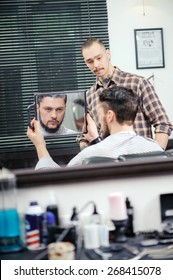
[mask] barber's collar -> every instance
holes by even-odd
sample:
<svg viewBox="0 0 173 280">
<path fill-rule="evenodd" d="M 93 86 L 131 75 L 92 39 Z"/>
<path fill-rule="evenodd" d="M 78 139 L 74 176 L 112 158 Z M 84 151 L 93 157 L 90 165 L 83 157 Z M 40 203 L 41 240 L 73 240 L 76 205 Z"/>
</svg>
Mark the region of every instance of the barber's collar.
<svg viewBox="0 0 173 280">
<path fill-rule="evenodd" d="M 108 75 L 103 81 L 100 81 L 97 77 L 96 80 L 95 86 L 96 90 L 101 87 L 102 87 L 106 89 L 111 85 L 116 84 L 117 80 L 116 82 L 117 72 L 120 70 L 116 67 L 114 67 L 114 71 L 113 71 L 112 75 Z"/>
</svg>

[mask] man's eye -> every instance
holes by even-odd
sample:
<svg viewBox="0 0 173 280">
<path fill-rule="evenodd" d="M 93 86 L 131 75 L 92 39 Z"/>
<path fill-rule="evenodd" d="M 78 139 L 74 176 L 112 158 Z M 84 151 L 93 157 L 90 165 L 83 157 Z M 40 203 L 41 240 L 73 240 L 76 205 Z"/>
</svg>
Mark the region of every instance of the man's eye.
<svg viewBox="0 0 173 280">
<path fill-rule="evenodd" d="M 56 108 L 56 112 L 62 112 L 64 110 L 61 108 L 57 109 Z"/>
</svg>

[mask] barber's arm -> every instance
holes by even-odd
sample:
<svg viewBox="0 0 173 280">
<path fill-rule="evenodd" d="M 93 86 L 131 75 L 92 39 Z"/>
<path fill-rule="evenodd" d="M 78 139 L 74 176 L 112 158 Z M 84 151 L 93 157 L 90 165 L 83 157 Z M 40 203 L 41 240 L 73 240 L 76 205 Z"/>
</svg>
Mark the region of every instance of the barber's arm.
<svg viewBox="0 0 173 280">
<path fill-rule="evenodd" d="M 166 149 L 168 141 L 168 134 L 162 133 L 156 133 L 155 135 L 155 139 L 164 150 Z"/>
<path fill-rule="evenodd" d="M 149 121 L 155 129 L 155 139 L 163 149 L 166 149 L 169 137 L 173 128 L 172 124 L 171 124 L 163 106 L 157 95 L 153 86 L 148 80 L 144 79 L 141 82 L 141 91 L 140 93 L 143 99 L 142 107 L 145 115 Z"/>
</svg>

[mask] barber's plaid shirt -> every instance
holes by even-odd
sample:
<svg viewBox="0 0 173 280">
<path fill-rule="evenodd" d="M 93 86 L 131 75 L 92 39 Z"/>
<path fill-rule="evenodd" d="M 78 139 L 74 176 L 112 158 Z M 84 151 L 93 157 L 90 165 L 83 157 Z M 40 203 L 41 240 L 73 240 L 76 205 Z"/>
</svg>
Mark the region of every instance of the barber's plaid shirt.
<svg viewBox="0 0 173 280">
<path fill-rule="evenodd" d="M 102 83 L 98 80 L 96 80 L 96 83 L 91 87 L 87 93 L 87 101 L 88 111 L 98 127 L 100 127 L 98 119 L 97 108 L 99 101 L 99 95 L 103 90 L 115 85 L 124 87 L 130 89 L 139 96 L 139 100 L 140 104 L 135 120 L 134 125 L 134 129 L 136 133 L 142 136 L 152 138 L 152 125 L 155 129 L 155 133 L 164 133 L 170 135 L 173 128 L 163 107 L 151 83 L 144 77 L 132 74 L 122 71 L 117 67 L 116 67 L 114 72 L 112 76 L 105 79 Z"/>
</svg>

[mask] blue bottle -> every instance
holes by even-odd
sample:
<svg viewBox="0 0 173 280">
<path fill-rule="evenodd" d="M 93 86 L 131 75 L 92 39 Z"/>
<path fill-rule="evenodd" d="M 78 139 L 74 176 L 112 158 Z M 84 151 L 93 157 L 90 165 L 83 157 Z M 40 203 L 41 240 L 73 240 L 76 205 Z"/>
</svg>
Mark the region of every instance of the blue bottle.
<svg viewBox="0 0 173 280">
<path fill-rule="evenodd" d="M 14 174 L 5 168 L 1 168 L 0 171 L 0 252 L 3 253 L 18 251 L 19 251 L 23 249 L 23 243 L 22 245 L 20 234 L 21 236 L 20 227 L 20 222 L 19 215 L 17 209 L 17 198 L 16 179 Z"/>
<path fill-rule="evenodd" d="M 56 218 L 54 214 L 55 213 L 50 212 L 52 211 L 47 211 L 46 215 L 47 219 L 47 244 L 48 244 L 55 241 L 56 237 L 55 238 L 56 234 L 56 231 L 57 227 L 56 222 Z"/>
</svg>

